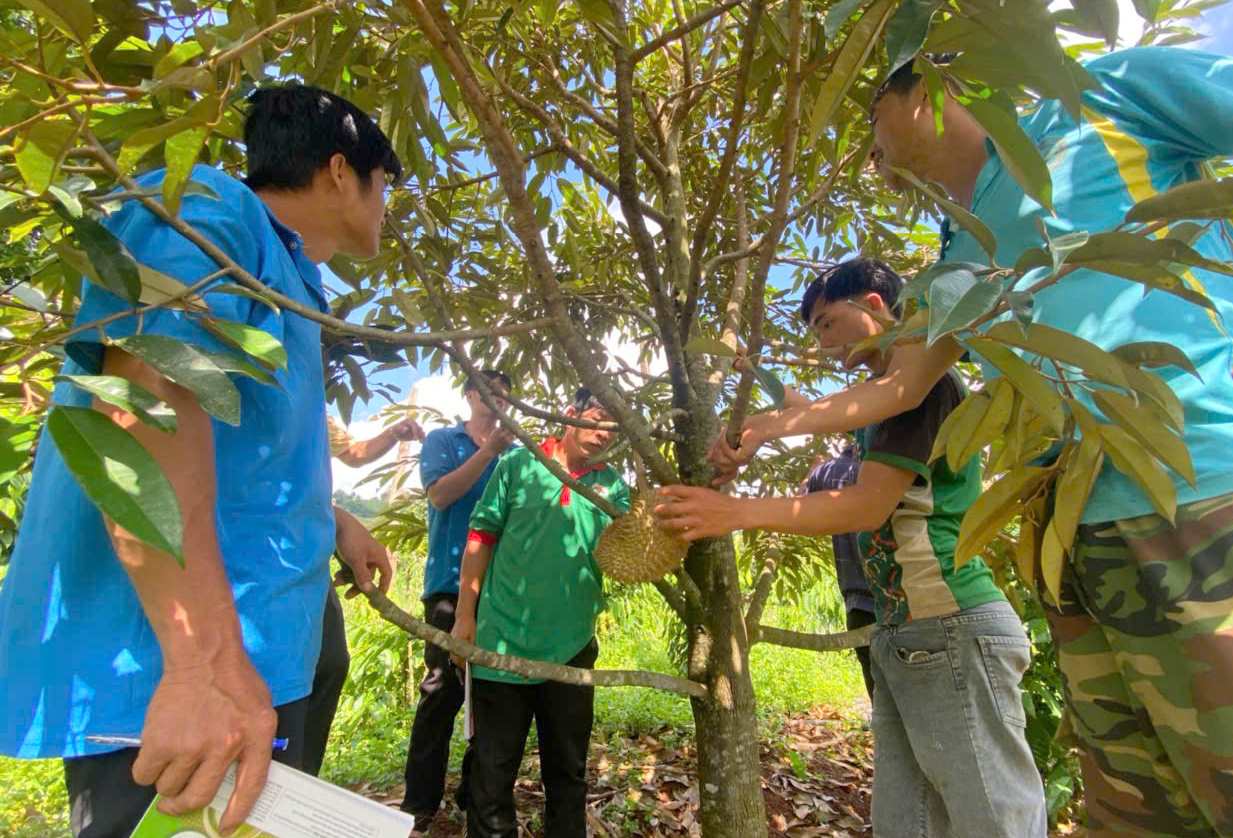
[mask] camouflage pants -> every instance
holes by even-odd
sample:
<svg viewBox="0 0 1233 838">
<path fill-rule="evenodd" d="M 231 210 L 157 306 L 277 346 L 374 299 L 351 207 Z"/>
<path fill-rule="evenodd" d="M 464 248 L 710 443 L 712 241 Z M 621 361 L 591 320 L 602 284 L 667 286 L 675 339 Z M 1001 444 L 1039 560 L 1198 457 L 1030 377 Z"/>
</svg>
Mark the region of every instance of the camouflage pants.
<svg viewBox="0 0 1233 838">
<path fill-rule="evenodd" d="M 1063 580 L 1062 603 L 1047 610 L 1057 646 L 1071 721 L 1080 742 L 1090 836 L 1233 836 L 1233 494 L 1179 508 L 1175 528 L 1156 515 L 1081 527 L 1072 564 Z"/>
</svg>

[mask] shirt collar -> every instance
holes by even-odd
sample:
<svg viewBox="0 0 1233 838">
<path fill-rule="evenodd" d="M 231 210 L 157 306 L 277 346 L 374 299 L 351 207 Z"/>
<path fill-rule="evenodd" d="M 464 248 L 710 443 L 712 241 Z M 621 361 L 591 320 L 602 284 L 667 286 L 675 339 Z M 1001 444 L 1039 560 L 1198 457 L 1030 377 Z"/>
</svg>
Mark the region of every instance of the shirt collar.
<svg viewBox="0 0 1233 838">
<path fill-rule="evenodd" d="M 548 437 L 540 446 L 541 451 L 548 457 L 553 457 L 558 448 L 561 444 L 561 440 L 553 437 Z M 605 463 L 597 463 L 576 472 L 570 471 L 570 477 L 575 479 L 586 474 L 604 469 Z"/>
</svg>

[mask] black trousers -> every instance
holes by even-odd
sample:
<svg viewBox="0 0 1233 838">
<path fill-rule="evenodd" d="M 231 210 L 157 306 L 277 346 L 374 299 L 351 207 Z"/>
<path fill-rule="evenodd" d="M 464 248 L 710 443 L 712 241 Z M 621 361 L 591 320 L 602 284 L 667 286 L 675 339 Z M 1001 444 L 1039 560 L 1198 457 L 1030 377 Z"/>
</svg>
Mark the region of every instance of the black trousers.
<svg viewBox="0 0 1233 838">
<path fill-rule="evenodd" d="M 323 618 L 322 645 L 315 671 L 312 691 L 309 697 L 304 737 L 303 770 L 315 776 L 320 773 L 329 735 L 349 669 L 350 660 L 342 608 L 336 589 L 331 586 L 327 597 Z"/>
<path fill-rule="evenodd" d="M 405 770 L 406 791 L 400 810 L 416 815 L 418 821 L 425 823 L 438 811 L 444 794 L 451 742 L 455 719 L 464 701 L 464 690 L 461 672 L 452 663 L 447 651 L 426 642 L 424 655 L 426 674 L 419 687 L 420 695 L 412 727 Z M 435 594 L 424 600 L 425 620 L 437 629 L 448 632 L 453 628 L 457 598 L 454 594 Z"/>
<path fill-rule="evenodd" d="M 154 786 L 138 786 L 132 777 L 132 767 L 139 749 L 130 748 L 99 755 L 67 759 L 63 761 L 70 808 L 71 829 L 77 838 L 128 838 L 156 795 Z M 288 750 L 274 752 L 274 760 L 296 768 L 302 768 L 304 756 L 304 733 L 309 700 L 307 698 L 275 708 L 278 716 L 277 736 L 289 738 Z"/>
<path fill-rule="evenodd" d="M 870 651 L 869 645 L 854 649 L 862 670 L 865 685 L 868 697 L 872 700 L 874 688 L 871 666 Z M 868 611 L 858 609 L 847 611 L 846 620 L 848 630 L 855 630 L 873 624 L 876 620 L 875 615 Z"/>
<path fill-rule="evenodd" d="M 467 834 L 473 838 L 514 838 L 518 830 L 513 793 L 532 719 L 536 724 L 545 797 L 544 837 L 549 838 L 586 838 L 586 764 L 593 719 L 594 688 L 555 683 L 519 684 L 473 679 L 471 705 L 475 727 L 470 752 Z M 592 668 L 599 652 L 594 638 L 568 665 Z"/>
</svg>

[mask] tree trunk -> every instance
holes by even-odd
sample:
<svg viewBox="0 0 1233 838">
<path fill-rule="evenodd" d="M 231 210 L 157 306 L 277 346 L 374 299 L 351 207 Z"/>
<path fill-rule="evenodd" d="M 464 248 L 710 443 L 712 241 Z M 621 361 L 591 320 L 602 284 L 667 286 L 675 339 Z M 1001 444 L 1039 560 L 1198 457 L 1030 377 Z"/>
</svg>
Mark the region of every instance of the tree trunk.
<svg viewBox="0 0 1233 838">
<path fill-rule="evenodd" d="M 695 721 L 700 795 L 700 820 L 706 838 L 760 838 L 768 833 L 760 773 L 760 743 L 757 730 L 756 705 L 749 665 L 749 648 L 741 610 L 742 604 L 732 539 L 724 539 L 698 545 L 691 551 L 691 565 L 709 567 L 705 583 L 701 584 L 706 615 L 691 639 L 691 668 L 705 668 L 710 697 L 691 701 Z"/>
</svg>

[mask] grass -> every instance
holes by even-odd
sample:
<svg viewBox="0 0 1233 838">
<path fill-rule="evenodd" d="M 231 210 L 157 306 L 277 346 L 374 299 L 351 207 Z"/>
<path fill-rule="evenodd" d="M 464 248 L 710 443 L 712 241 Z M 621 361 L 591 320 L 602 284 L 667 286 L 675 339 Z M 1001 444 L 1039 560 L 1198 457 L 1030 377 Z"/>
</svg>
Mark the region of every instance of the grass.
<svg viewBox="0 0 1233 838">
<path fill-rule="evenodd" d="M 323 777 L 338 784 L 381 790 L 400 784 L 418 682 L 422 674 L 421 643 L 410 644 L 396 628 L 384 622 L 360 600 L 344 602 L 352 660 L 350 677 L 336 719 Z M 859 668 L 851 652 L 819 654 L 758 644 L 750 657 L 762 728 L 768 739 L 775 736 L 783 716 L 822 705 L 848 709 L 864 693 Z M 599 625 L 600 667 L 678 671 L 671 649 L 679 644 L 677 623 L 649 586 L 614 591 Z M 22 761 L 0 758 L 0 835 L 22 838 L 60 838 L 68 835 L 67 799 L 59 761 Z M 654 734 L 670 741 L 692 738 L 693 720 L 687 698 L 640 688 L 609 688 L 596 691 L 596 739 Z M 836 631 L 841 610 L 833 583 L 823 583 L 790 605 L 771 604 L 764 618 L 765 623 L 799 630 Z M 420 585 L 420 566 L 414 565 L 397 579 L 395 595 L 400 602 L 413 604 Z M 462 738 L 456 731 L 452 760 L 456 769 L 462 754 Z"/>
</svg>

